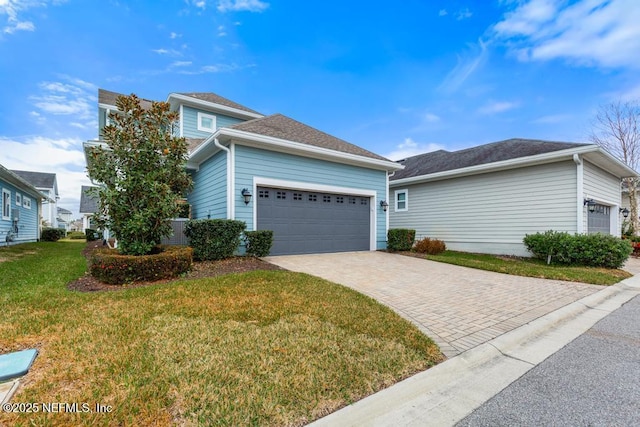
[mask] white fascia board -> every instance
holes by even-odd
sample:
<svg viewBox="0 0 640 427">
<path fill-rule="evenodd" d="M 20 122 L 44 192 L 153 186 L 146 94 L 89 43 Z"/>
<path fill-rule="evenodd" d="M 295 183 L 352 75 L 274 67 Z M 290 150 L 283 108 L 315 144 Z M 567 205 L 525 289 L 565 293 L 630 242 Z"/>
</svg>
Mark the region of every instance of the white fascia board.
<svg viewBox="0 0 640 427">
<path fill-rule="evenodd" d="M 212 110 L 236 117 L 247 119 L 252 119 L 265 117 L 262 114 L 254 113 L 220 104 L 202 100 L 184 95 L 175 93 L 171 93 L 166 100 L 171 104 L 172 98 L 184 104 L 202 108 L 206 110 Z"/>
<path fill-rule="evenodd" d="M 229 128 L 221 128 L 216 132 L 219 136 L 224 136 L 242 144 L 260 148 L 308 157 L 322 159 L 342 163 L 382 170 L 391 171 L 404 169 L 404 166 L 392 161 L 376 159 L 329 149 L 277 138 L 261 135 Z"/>
<path fill-rule="evenodd" d="M 46 200 L 52 202 L 54 201 L 47 196 L 47 195 L 43 193 L 37 188 L 25 180 L 23 178 L 4 167 L 5 166 L 0 165 L 0 178 L 13 185 L 21 192 L 26 194 L 37 199 Z"/>
<path fill-rule="evenodd" d="M 99 102 L 98 107 L 107 110 L 111 110 L 118 111 L 120 110 L 116 107 L 118 106 L 107 104 L 100 103 Z"/>
<path fill-rule="evenodd" d="M 638 174 L 623 164 L 596 145 L 587 145 L 587 146 L 563 150 L 531 156 L 523 157 L 496 162 L 440 172 L 395 180 L 391 180 L 389 185 L 392 187 L 453 178 L 484 173 L 511 169 L 521 167 L 531 166 L 565 160 L 571 160 L 574 154 L 583 154 L 596 153 L 601 156 L 606 157 L 608 161 L 612 162 L 611 166 L 621 167 L 629 173 L 633 173 L 633 177 Z"/>
</svg>

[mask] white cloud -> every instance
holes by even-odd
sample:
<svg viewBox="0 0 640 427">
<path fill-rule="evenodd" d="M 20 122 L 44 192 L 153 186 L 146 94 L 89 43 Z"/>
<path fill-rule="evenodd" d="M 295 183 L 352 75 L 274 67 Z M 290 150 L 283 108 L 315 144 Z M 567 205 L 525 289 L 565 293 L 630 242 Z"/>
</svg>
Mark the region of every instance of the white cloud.
<svg viewBox="0 0 640 427">
<path fill-rule="evenodd" d="M 169 36 L 171 40 L 172 39 L 175 39 L 181 37 L 182 35 L 175 32 L 171 32 Z"/>
<path fill-rule="evenodd" d="M 489 115 L 506 112 L 513 109 L 518 107 L 519 105 L 518 103 L 506 101 L 491 101 L 486 104 L 477 110 L 480 114 Z"/>
<path fill-rule="evenodd" d="M 82 140 L 74 138 L 65 138 L 55 139 L 38 136 L 28 137 L 21 141 L 15 139 L 0 136 L 0 144 L 3 148 L 0 152 L 0 164 L 9 169 L 51 173 L 56 173 L 59 191 L 61 198 L 58 205 L 74 212 L 74 218 L 78 215 L 80 191 L 81 185 L 90 185 L 90 180 L 86 177 L 84 156 L 82 150 Z"/>
<path fill-rule="evenodd" d="M 640 68 L 640 11 L 636 0 L 580 0 L 576 2 L 559 2 L 551 0 L 529 0 L 505 15 L 504 19 L 492 27 L 496 36 L 507 41 L 517 58 L 523 61 L 544 61 L 556 59 L 563 59 L 580 66 L 594 66 L 608 68 L 630 67 L 635 69 Z"/>
<path fill-rule="evenodd" d="M 227 35 L 227 31 L 226 33 L 225 28 L 223 25 L 219 25 L 217 29 L 219 38 L 220 37 L 223 37 Z"/>
<path fill-rule="evenodd" d="M 570 114 L 554 114 L 552 115 L 548 115 L 540 117 L 532 121 L 531 123 L 538 124 L 554 124 L 566 122 L 573 119 L 574 116 Z"/>
<path fill-rule="evenodd" d="M 462 55 L 458 55 L 457 63 L 455 67 L 448 73 L 443 82 L 439 85 L 438 89 L 447 92 L 452 93 L 458 90 L 465 82 L 477 69 L 483 65 L 486 60 L 488 54 L 486 44 L 480 39 L 477 44 L 469 45 L 468 52 Z"/>
<path fill-rule="evenodd" d="M 169 66 L 174 67 L 184 67 L 192 65 L 192 61 L 175 61 Z"/>
<path fill-rule="evenodd" d="M 223 12 L 247 11 L 252 12 L 262 12 L 269 7 L 269 3 L 258 0 L 220 0 L 217 7 L 218 11 Z"/>
<path fill-rule="evenodd" d="M 88 120 L 93 118 L 93 112 L 95 101 L 95 96 L 89 90 L 96 91 L 96 86 L 78 79 L 70 78 L 66 76 L 60 76 L 65 80 L 73 82 L 72 84 L 61 82 L 43 82 L 39 84 L 40 94 L 28 97 L 41 112 L 57 115 L 73 115 L 80 119 L 84 119 Z"/>
<path fill-rule="evenodd" d="M 50 4 L 55 5 L 63 3 L 63 0 L 0 0 L 0 17 L 4 22 L 2 30 L 2 33 L 7 34 L 12 34 L 18 31 L 34 31 L 36 27 L 33 22 L 22 18 L 29 10 L 36 8 L 45 7 Z"/>
<path fill-rule="evenodd" d="M 441 118 L 435 114 L 431 113 L 425 113 L 424 118 L 423 116 L 425 122 L 430 123 L 436 123 L 441 121 Z"/>
<path fill-rule="evenodd" d="M 438 15 L 439 16 L 446 16 L 448 13 L 446 9 L 440 9 Z"/>
<path fill-rule="evenodd" d="M 434 143 L 417 143 L 411 138 L 405 138 L 403 142 L 397 145 L 395 149 L 383 156 L 392 160 L 399 160 L 420 154 L 445 149 L 442 145 Z"/>
<path fill-rule="evenodd" d="M 470 18 L 473 14 L 467 7 L 456 12 L 456 20 L 462 20 Z"/>
<path fill-rule="evenodd" d="M 242 69 L 255 67 L 255 64 L 249 64 L 242 66 L 233 63 L 231 64 L 215 64 L 203 66 L 197 69 L 191 70 L 187 70 L 183 69 L 177 72 L 181 74 L 190 75 L 195 75 L 213 73 L 221 73 L 237 71 Z"/>
</svg>

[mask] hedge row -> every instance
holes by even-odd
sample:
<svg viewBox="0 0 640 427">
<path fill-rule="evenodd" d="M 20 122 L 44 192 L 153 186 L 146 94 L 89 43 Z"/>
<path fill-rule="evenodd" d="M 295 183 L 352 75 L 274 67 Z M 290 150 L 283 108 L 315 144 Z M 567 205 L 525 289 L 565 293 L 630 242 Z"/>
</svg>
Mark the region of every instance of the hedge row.
<svg viewBox="0 0 640 427">
<path fill-rule="evenodd" d="M 632 244 L 628 241 L 610 235 L 600 234 L 577 234 L 573 235 L 563 232 L 548 231 L 525 236 L 523 243 L 535 258 L 543 259 L 549 263 L 554 263 L 568 265 L 579 265 L 610 268 L 620 268 L 625 262 L 633 251 Z"/>
<path fill-rule="evenodd" d="M 271 249 L 273 242 L 273 231 L 269 230 L 260 230 L 256 231 L 245 231 L 246 254 L 250 256 L 261 257 L 267 256 Z"/>
<path fill-rule="evenodd" d="M 90 259 L 90 274 L 104 283 L 113 284 L 122 284 L 140 281 L 154 281 L 178 276 L 189 271 L 191 267 L 193 258 L 193 249 L 186 246 L 158 246 L 158 253 L 138 256 L 120 254 L 117 249 L 98 249 L 94 251 Z"/>
<path fill-rule="evenodd" d="M 64 238 L 67 232 L 63 229 L 57 228 L 43 228 L 42 230 L 40 239 L 43 241 L 55 242 L 62 238 Z"/>
<path fill-rule="evenodd" d="M 390 251 L 407 251 L 411 250 L 414 244 L 415 236 L 416 231 L 412 229 L 389 229 L 387 235 L 387 249 Z"/>
<path fill-rule="evenodd" d="M 246 225 L 243 221 L 220 219 L 209 219 L 205 220 L 195 220 L 187 221 L 184 232 L 190 242 L 190 246 L 193 247 L 193 255 L 196 260 L 218 260 L 231 257 L 240 245 L 240 238 L 242 233 L 245 229 Z"/>
</svg>

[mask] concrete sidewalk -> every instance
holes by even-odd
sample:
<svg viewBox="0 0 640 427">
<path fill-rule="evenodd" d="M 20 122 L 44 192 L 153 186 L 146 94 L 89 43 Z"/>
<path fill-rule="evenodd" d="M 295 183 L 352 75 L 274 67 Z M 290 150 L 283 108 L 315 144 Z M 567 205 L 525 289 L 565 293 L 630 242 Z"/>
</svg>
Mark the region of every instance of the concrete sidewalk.
<svg viewBox="0 0 640 427">
<path fill-rule="evenodd" d="M 585 332 L 600 320 L 640 293 L 640 276 L 634 276 L 615 285 L 608 287 L 543 316 L 448 360 L 440 364 L 316 421 L 311 426 L 446 426 L 455 424 L 532 368 Z"/>
</svg>

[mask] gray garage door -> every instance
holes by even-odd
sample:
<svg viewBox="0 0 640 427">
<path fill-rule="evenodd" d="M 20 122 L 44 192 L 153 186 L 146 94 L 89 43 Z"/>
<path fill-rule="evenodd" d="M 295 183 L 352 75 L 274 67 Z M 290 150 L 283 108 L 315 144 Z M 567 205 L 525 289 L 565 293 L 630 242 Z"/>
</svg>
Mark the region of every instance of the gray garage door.
<svg viewBox="0 0 640 427">
<path fill-rule="evenodd" d="M 597 233 L 610 234 L 610 207 L 599 204 L 595 206 L 595 212 L 588 212 L 588 233 L 590 234 Z"/>
<path fill-rule="evenodd" d="M 257 230 L 274 230 L 274 242 L 270 255 L 277 255 L 370 250 L 370 198 L 357 196 L 310 192 L 286 189 L 258 187 L 256 196 L 257 208 Z"/>
</svg>

